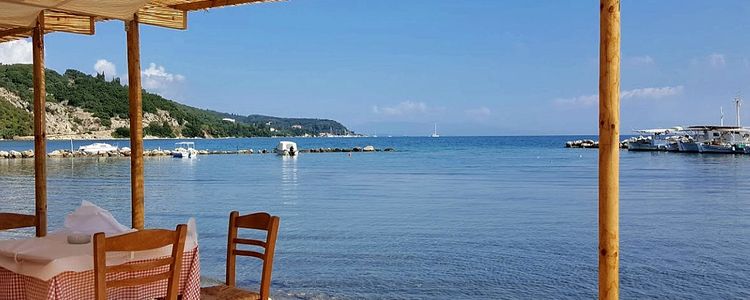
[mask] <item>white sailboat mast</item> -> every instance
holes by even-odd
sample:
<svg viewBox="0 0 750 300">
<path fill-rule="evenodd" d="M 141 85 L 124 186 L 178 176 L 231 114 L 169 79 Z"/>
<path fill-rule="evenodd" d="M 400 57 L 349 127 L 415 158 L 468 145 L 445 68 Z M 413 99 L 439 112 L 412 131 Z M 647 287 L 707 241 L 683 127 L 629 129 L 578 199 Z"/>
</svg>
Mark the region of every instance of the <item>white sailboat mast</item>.
<svg viewBox="0 0 750 300">
<path fill-rule="evenodd" d="M 723 107 L 720 107 L 720 114 L 721 112 L 720 121 L 720 126 L 724 126 L 724 118 Z"/>
<path fill-rule="evenodd" d="M 740 113 L 741 99 L 739 96 L 737 97 L 735 97 L 736 113 L 737 127 L 741 127 Z"/>
</svg>

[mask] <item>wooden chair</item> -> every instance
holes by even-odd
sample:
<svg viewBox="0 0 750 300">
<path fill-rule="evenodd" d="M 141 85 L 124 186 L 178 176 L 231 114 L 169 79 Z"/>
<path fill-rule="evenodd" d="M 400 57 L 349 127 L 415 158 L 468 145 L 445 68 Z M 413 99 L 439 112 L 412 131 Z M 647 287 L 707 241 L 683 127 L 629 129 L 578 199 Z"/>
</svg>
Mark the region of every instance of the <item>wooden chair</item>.
<svg viewBox="0 0 750 300">
<path fill-rule="evenodd" d="M 186 224 L 178 224 L 175 231 L 162 229 L 147 229 L 112 237 L 105 237 L 104 233 L 95 233 L 93 242 L 94 252 L 95 296 L 97 300 L 107 299 L 107 288 L 112 288 L 143 285 L 167 279 L 168 283 L 167 300 L 177 300 L 182 259 L 187 229 Z M 172 253 L 170 257 L 142 262 L 137 262 L 111 266 L 106 266 L 106 253 L 113 251 L 141 251 L 161 248 L 168 245 L 172 245 Z M 169 265 L 169 270 L 158 274 L 118 280 L 106 281 L 106 275 L 110 273 L 125 273 L 146 271 L 155 269 Z"/>
<path fill-rule="evenodd" d="M 208 300 L 240 299 L 244 300 L 265 300 L 269 298 L 274 253 L 280 218 L 266 213 L 257 213 L 241 216 L 239 216 L 239 212 L 233 210 L 230 214 L 228 233 L 227 260 L 226 271 L 226 285 L 201 288 L 201 299 Z M 257 293 L 243 290 L 235 287 L 235 268 L 237 255 L 255 257 L 263 260 L 262 272 L 259 292 Z M 250 239 L 237 238 L 238 228 L 244 228 L 267 231 L 266 241 Z M 264 249 L 263 253 L 247 250 L 237 250 L 237 244 L 256 246 Z"/>
</svg>

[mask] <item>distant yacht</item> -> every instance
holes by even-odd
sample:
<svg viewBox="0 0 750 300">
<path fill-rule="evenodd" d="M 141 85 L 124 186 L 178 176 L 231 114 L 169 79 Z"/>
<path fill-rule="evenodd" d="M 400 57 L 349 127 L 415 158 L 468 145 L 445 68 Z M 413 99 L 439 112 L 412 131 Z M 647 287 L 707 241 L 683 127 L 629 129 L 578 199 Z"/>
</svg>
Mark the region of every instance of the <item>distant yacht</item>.
<svg viewBox="0 0 750 300">
<path fill-rule="evenodd" d="M 432 134 L 431 135 L 432 138 L 437 138 L 441 136 L 437 133 L 437 125 L 435 124 L 434 130 Z"/>
</svg>

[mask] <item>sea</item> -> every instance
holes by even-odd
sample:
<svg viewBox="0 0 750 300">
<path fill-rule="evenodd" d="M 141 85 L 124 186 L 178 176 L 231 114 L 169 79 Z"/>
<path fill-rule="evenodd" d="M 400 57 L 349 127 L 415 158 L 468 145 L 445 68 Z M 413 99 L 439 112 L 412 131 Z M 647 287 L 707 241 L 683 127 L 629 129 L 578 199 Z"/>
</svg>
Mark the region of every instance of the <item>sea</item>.
<svg viewBox="0 0 750 300">
<path fill-rule="evenodd" d="M 272 282 L 272 299 L 595 299 L 597 295 L 597 149 L 564 149 L 564 141 L 597 137 L 591 136 L 517 136 L 509 137 L 455 137 L 289 138 L 302 148 L 371 146 L 396 148 L 395 152 L 351 153 L 303 153 L 295 159 L 268 154 L 203 155 L 193 159 L 145 157 L 145 183 L 146 227 L 171 228 L 192 218 L 197 220 L 202 274 L 206 280 L 224 278 L 226 237 L 229 211 L 245 213 L 267 211 L 281 218 Z M 620 234 L 620 294 L 623 299 L 750 299 L 750 155 L 695 154 L 621 151 Z M 49 158 L 48 163 L 49 229 L 61 228 L 65 216 L 86 199 L 112 212 L 119 221 L 130 226 L 130 166 L 128 158 Z M 33 159 L 0 159 L 0 211 L 32 212 L 34 203 Z M 194 140 L 196 148 L 209 150 L 272 149 L 281 140 L 276 138 Z M 260 263 L 252 258 L 238 258 L 238 285 L 251 289 L 258 288 Z M 31 141 L 0 141 L 0 150 L 24 150 L 34 148 Z M 146 140 L 145 149 L 173 149 L 176 140 Z M 48 149 L 71 149 L 71 141 L 48 141 Z M 92 141 L 72 141 L 75 149 Z M 127 140 L 108 142 L 128 147 Z"/>
</svg>

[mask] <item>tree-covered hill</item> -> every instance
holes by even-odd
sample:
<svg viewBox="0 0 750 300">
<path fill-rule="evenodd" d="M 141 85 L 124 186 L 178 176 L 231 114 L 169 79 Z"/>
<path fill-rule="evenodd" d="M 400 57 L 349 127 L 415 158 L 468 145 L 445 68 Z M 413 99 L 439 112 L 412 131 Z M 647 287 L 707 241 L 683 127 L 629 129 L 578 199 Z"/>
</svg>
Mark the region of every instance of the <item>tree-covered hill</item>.
<svg viewBox="0 0 750 300">
<path fill-rule="evenodd" d="M 350 132 L 343 125 L 333 120 L 313 119 L 289 119 L 254 115 L 242 116 L 195 108 L 143 91 L 143 115 L 160 116 L 159 121 L 151 121 L 144 129 L 145 134 L 160 137 L 233 137 L 317 135 L 322 132 L 340 134 Z M 100 127 L 111 131 L 115 137 L 124 137 L 129 130 L 121 126 L 128 117 L 128 89 L 118 78 L 108 81 L 101 75 L 94 76 L 75 70 L 68 70 L 62 75 L 50 69 L 46 70 L 47 101 L 79 109 L 92 115 Z M 32 72 L 31 65 L 14 64 L 16 65 L 0 65 L 0 87 L 17 96 L 27 106 L 22 108 L 14 105 L 0 93 L 0 137 L 6 138 L 30 135 L 32 126 L 30 113 L 33 94 Z M 74 128 L 79 124 L 86 123 L 79 120 L 69 120 Z M 235 122 L 224 121 L 224 118 L 232 118 Z M 48 103 L 48 115 L 50 110 Z"/>
</svg>

